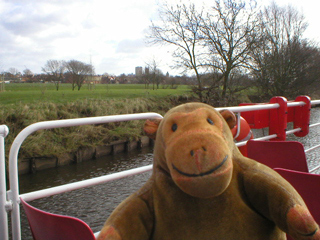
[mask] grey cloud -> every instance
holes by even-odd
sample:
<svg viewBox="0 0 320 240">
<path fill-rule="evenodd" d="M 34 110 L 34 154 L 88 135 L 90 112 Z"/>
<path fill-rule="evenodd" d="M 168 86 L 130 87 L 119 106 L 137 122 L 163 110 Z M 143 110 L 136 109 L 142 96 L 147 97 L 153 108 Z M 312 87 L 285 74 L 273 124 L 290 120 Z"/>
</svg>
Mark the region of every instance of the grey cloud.
<svg viewBox="0 0 320 240">
<path fill-rule="evenodd" d="M 49 27 L 49 26 L 58 22 L 62 22 L 62 17 L 60 13 L 51 14 L 47 15 L 42 15 L 41 13 L 37 13 L 19 12 L 13 12 L 4 16 L 0 23 L 4 27 L 9 31 L 16 35 L 25 36 L 30 36 L 43 30 Z"/>
</svg>

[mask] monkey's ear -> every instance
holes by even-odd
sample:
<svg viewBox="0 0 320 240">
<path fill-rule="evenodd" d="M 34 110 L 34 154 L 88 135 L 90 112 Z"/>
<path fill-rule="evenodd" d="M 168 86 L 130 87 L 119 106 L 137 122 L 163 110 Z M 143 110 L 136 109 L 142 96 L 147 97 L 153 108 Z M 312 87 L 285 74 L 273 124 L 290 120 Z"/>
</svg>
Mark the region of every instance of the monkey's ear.
<svg viewBox="0 0 320 240">
<path fill-rule="evenodd" d="M 160 123 L 162 119 L 147 119 L 144 125 L 144 127 L 143 129 L 147 136 L 150 138 L 154 140 L 156 139 L 156 134 Z"/>
<path fill-rule="evenodd" d="M 234 113 L 229 110 L 225 109 L 226 110 L 221 110 L 220 113 L 227 123 L 230 129 L 231 129 L 235 126 L 237 121 L 236 122 L 236 118 L 234 114 Z"/>
</svg>

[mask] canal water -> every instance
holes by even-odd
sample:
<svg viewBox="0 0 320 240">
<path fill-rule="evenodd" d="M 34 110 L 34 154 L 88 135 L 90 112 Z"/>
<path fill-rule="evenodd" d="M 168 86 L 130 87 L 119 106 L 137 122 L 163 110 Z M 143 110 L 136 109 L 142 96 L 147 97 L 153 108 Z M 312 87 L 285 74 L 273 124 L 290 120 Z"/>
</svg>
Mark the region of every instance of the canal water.
<svg viewBox="0 0 320 240">
<path fill-rule="evenodd" d="M 45 198 L 32 201 L 31 205 L 52 213 L 74 216 L 83 220 L 92 228 L 94 232 L 100 231 L 105 221 L 115 207 L 122 201 L 132 193 L 140 188 L 146 180 L 147 181 L 152 171 L 88 188 L 73 191 Z M 23 193 L 60 185 L 96 177 L 133 168 L 152 164 L 152 148 L 145 148 L 140 150 L 135 150 L 128 153 L 122 153 L 112 156 L 107 156 L 102 158 L 63 167 L 40 171 L 34 174 L 22 175 L 19 180 L 20 192 Z M 28 228 L 28 222 L 21 207 L 21 213 L 22 239 L 33 239 Z"/>
<path fill-rule="evenodd" d="M 73 216 L 81 219 L 87 223 L 95 232 L 99 231 L 114 208 L 122 201 L 132 193 L 140 188 L 147 180 L 150 176 L 151 172 L 144 173 L 107 183 L 54 196 L 29 202 L 34 206 L 46 211 L 54 213 Z M 19 180 L 20 192 L 24 193 L 73 182 L 92 178 L 137 167 L 148 165 L 152 163 L 152 147 L 126 153 L 122 153 L 112 156 L 107 156 L 102 158 L 67 166 L 41 171 L 34 174 L 22 175 Z M 298 140 L 303 143 L 306 149 L 311 147 L 320 143 L 320 126 L 312 129 L 307 137 L 301 138 L 297 138 L 292 135 L 288 136 L 288 140 Z M 22 240 L 32 239 L 28 226 L 27 220 L 21 208 Z M 311 169 L 319 164 L 318 158 L 320 149 L 307 154 L 309 169 Z M 320 122 L 320 108 L 312 109 L 311 123 Z M 267 135 L 267 131 L 258 130 L 253 132 L 256 137 Z"/>
</svg>

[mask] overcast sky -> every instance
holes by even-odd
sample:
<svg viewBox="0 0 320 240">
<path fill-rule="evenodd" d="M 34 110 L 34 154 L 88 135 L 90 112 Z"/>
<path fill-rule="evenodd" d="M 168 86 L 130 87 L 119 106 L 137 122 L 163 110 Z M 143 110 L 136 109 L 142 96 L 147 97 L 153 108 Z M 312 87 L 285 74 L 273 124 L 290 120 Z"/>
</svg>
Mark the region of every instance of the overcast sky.
<svg viewBox="0 0 320 240">
<path fill-rule="evenodd" d="M 143 66 L 155 59 L 164 73 L 177 74 L 179 73 L 170 69 L 172 50 L 162 47 L 148 46 L 145 42 L 145 33 L 150 25 L 152 19 L 156 19 L 158 6 L 157 2 L 162 0 L 26 0 L 0 0 L 0 72 L 5 71 L 12 67 L 22 71 L 27 68 L 36 73 L 41 73 L 41 69 L 49 59 L 62 60 L 69 60 L 74 59 L 88 63 L 92 62 L 97 74 L 109 73 L 118 75 L 122 73 L 128 74 L 133 73 L 136 66 Z M 275 0 L 280 5 L 290 3 L 304 14 L 309 24 L 306 36 L 320 42 L 319 19 L 319 10 L 320 2 L 313 0 Z"/>
</svg>

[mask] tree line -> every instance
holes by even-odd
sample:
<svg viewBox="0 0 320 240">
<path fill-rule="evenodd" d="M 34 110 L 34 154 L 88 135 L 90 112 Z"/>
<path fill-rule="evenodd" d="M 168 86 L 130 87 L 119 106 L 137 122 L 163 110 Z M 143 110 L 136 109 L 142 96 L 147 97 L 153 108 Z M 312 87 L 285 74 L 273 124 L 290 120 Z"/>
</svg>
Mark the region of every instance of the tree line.
<svg viewBox="0 0 320 240">
<path fill-rule="evenodd" d="M 55 83 L 56 90 L 59 90 L 60 83 L 64 82 L 63 81 L 72 83 L 72 90 L 80 90 L 83 84 L 88 77 L 94 75 L 94 67 L 90 64 L 89 64 L 76 60 L 62 61 L 64 60 L 48 60 L 42 69 L 45 74 L 34 74 L 31 70 L 27 68 L 21 73 L 15 68 L 9 68 L 7 72 L 3 72 L 2 75 L 7 79 L 15 81 L 18 79 L 21 80 L 22 78 L 27 82 L 34 82 L 47 81 Z"/>
<path fill-rule="evenodd" d="M 309 39 L 305 39 L 303 35 L 307 27 L 307 23 L 301 13 L 290 5 L 281 7 L 274 3 L 261 9 L 254 0 L 215 0 L 211 6 L 202 6 L 192 3 L 164 4 L 159 7 L 159 16 L 160 20 L 152 21 L 148 35 L 149 42 L 153 44 L 162 44 L 176 46 L 173 55 L 175 62 L 175 67 L 181 68 L 186 72 L 192 73 L 196 76 L 197 82 L 193 89 L 200 101 L 209 103 L 213 102 L 227 105 L 232 102 L 240 91 L 249 86 L 256 86 L 258 92 L 257 96 L 266 99 L 276 95 L 289 97 L 309 93 L 314 85 L 319 83 L 320 71 L 320 54 L 319 47 Z"/>
<path fill-rule="evenodd" d="M 80 90 L 84 83 L 98 82 L 103 84 L 112 83 L 125 84 L 129 83 L 140 84 L 144 84 L 146 89 L 150 89 L 155 90 L 160 88 L 168 88 L 175 89 L 179 85 L 194 85 L 194 77 L 185 75 L 179 76 L 170 76 L 169 73 L 164 74 L 158 66 L 159 63 L 154 59 L 146 64 L 142 73 L 137 75 L 131 74 L 128 75 L 124 74 L 117 76 L 105 73 L 96 77 L 95 73 L 94 66 L 77 60 L 72 60 L 68 61 L 51 59 L 46 61 L 45 65 L 41 68 L 43 73 L 44 74 L 34 74 L 31 70 L 27 68 L 21 73 L 15 68 L 10 68 L 1 74 L 6 80 L 10 80 L 14 82 L 21 82 L 22 77 L 25 82 L 53 82 L 57 91 L 58 91 L 61 83 L 71 83 L 72 90 Z"/>
<path fill-rule="evenodd" d="M 98 82 L 104 84 L 114 83 L 115 84 L 126 84 L 130 83 L 137 84 L 144 84 L 146 89 L 151 89 L 155 90 L 160 88 L 168 88 L 175 89 L 179 85 L 194 85 L 194 77 L 185 75 L 179 76 L 169 76 L 168 72 L 165 76 L 163 73 L 158 67 L 158 62 L 154 59 L 144 67 L 145 71 L 138 75 L 130 74 L 129 75 L 123 74 L 117 76 L 106 73 L 102 75 L 95 75 L 94 67 L 92 65 L 76 60 L 67 61 L 50 59 L 52 60 L 47 60 L 42 70 L 43 74 L 34 74 L 31 70 L 27 68 L 21 73 L 15 68 L 10 68 L 6 71 L 1 73 L 0 82 L 5 80 L 15 82 L 27 82 L 31 83 L 36 82 L 53 82 L 57 91 L 58 91 L 61 83 L 71 83 L 72 90 L 80 90 L 84 83 L 94 83 Z"/>
</svg>

